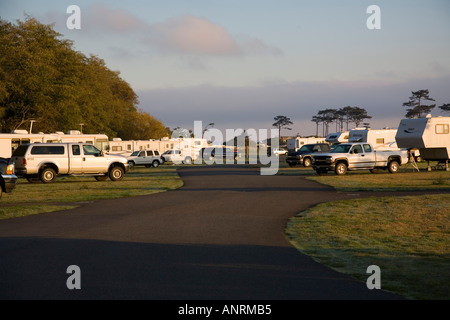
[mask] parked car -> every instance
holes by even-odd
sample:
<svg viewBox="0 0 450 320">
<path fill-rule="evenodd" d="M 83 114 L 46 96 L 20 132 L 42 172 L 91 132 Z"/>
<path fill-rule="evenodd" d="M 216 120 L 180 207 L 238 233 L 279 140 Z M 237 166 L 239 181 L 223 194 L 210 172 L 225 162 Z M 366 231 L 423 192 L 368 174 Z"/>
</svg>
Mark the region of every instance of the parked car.
<svg viewBox="0 0 450 320">
<path fill-rule="evenodd" d="M 338 175 L 345 175 L 348 170 L 370 170 L 370 172 L 375 173 L 381 169 L 386 169 L 391 173 L 396 173 L 401 165 L 408 163 L 408 154 L 407 150 L 375 150 L 371 144 L 367 143 L 347 143 L 336 146 L 330 153 L 313 155 L 313 168 L 319 175 L 323 175 L 330 171 L 334 171 Z"/>
<path fill-rule="evenodd" d="M 58 175 L 70 175 L 93 176 L 100 181 L 105 180 L 109 177 L 113 181 L 118 181 L 122 179 L 129 168 L 128 162 L 125 157 L 117 155 L 106 155 L 91 144 L 85 143 L 38 143 L 34 144 L 24 144 L 19 146 L 14 152 L 11 159 L 15 162 L 16 167 L 15 169 L 16 175 L 25 177 L 29 182 L 33 182 L 38 179 L 44 183 L 52 183 Z"/>
<path fill-rule="evenodd" d="M 284 149 L 278 148 L 278 149 L 276 148 L 274 149 L 273 150 L 273 154 L 277 156 L 283 155 L 287 155 L 288 151 Z"/>
<path fill-rule="evenodd" d="M 192 164 L 192 161 L 196 159 L 198 157 L 198 153 L 196 156 L 193 152 L 183 152 L 182 150 L 178 149 L 172 149 L 164 152 L 161 156 L 162 157 L 164 162 L 171 162 L 177 164 Z"/>
<path fill-rule="evenodd" d="M 286 157 L 286 161 L 290 167 L 294 167 L 298 165 L 302 165 L 305 167 L 310 167 L 312 162 L 312 155 L 326 152 L 330 152 L 330 148 L 329 144 L 325 143 L 319 143 L 315 144 L 308 144 L 304 145 L 297 151 L 290 151 Z"/>
<path fill-rule="evenodd" d="M 2 194 L 5 193 L 10 193 L 15 189 L 17 182 L 18 178 L 15 174 L 15 167 L 14 163 L 10 163 L 9 159 L 1 158 L 0 159 L 0 197 L 1 199 Z"/>
<path fill-rule="evenodd" d="M 155 168 L 164 163 L 164 161 L 157 150 L 140 150 L 142 151 L 137 151 L 133 152 L 130 156 L 127 157 L 128 162 L 131 167 L 136 166 L 155 167 Z"/>
</svg>

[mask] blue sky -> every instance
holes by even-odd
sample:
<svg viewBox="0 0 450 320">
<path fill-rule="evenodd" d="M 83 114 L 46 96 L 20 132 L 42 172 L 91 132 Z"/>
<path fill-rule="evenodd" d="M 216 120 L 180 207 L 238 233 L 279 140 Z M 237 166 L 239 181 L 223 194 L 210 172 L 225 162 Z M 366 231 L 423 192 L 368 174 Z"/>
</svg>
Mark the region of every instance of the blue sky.
<svg viewBox="0 0 450 320">
<path fill-rule="evenodd" d="M 230 0 L 78 1 L 60 1 L 0 0 L 0 17 L 8 21 L 23 20 L 25 12 L 44 23 L 55 23 L 55 29 L 65 37 L 74 40 L 74 49 L 103 58 L 110 69 L 117 70 L 139 95 L 141 108 L 171 127 L 180 126 L 192 129 L 194 120 L 201 120 L 205 123 L 215 122 L 217 128 L 270 128 L 276 115 L 287 115 L 294 123 L 292 130 L 282 134 L 315 134 L 315 126 L 310 120 L 320 109 L 344 107 L 348 105 L 364 107 L 373 118 L 369 121 L 373 128 L 396 127 L 405 113 L 402 103 L 407 101 L 413 90 L 428 89 L 438 105 L 450 102 L 450 0 L 417 1 L 311 0 Z M 77 4 L 81 10 L 81 30 L 70 30 L 66 28 L 67 6 Z M 365 11 L 369 5 L 378 5 L 381 10 L 381 30 L 369 30 L 365 24 L 369 16 Z M 437 109 L 432 114 L 440 115 Z"/>
</svg>

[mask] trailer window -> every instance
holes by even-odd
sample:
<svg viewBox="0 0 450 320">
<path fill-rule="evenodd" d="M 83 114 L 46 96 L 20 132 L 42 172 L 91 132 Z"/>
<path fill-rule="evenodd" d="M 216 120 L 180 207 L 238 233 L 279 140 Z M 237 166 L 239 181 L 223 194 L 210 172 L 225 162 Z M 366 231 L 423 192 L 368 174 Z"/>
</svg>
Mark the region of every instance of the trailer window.
<svg viewBox="0 0 450 320">
<path fill-rule="evenodd" d="M 112 149 L 112 151 L 122 151 L 122 146 L 113 146 Z"/>
<path fill-rule="evenodd" d="M 449 132 L 449 125 L 447 124 L 438 124 L 435 126 L 435 130 L 436 134 L 448 134 Z"/>
<path fill-rule="evenodd" d="M 376 144 L 384 144 L 384 138 L 377 138 L 376 140 Z"/>
</svg>

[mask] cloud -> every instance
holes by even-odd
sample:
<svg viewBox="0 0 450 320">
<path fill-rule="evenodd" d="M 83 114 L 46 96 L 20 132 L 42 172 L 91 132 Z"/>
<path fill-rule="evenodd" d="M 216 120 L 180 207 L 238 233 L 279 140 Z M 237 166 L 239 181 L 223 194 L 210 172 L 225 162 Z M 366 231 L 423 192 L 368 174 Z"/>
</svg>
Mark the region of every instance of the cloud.
<svg viewBox="0 0 450 320">
<path fill-rule="evenodd" d="M 208 55 L 231 55 L 240 53 L 241 49 L 234 39 L 225 28 L 217 24 L 215 24 L 204 18 L 199 18 L 189 15 L 184 15 L 178 18 L 170 18 L 163 22 L 151 25 L 151 33 L 146 42 L 151 45 L 156 45 L 159 50 L 166 53 L 207 54 Z"/>
<path fill-rule="evenodd" d="M 107 4 L 94 4 L 85 9 L 82 9 L 82 21 L 83 29 L 93 32 L 99 32 L 119 34 L 128 34 L 136 31 L 140 32 L 148 30 L 149 26 L 146 22 L 138 18 L 129 12 L 123 9 L 115 9 Z"/>
</svg>

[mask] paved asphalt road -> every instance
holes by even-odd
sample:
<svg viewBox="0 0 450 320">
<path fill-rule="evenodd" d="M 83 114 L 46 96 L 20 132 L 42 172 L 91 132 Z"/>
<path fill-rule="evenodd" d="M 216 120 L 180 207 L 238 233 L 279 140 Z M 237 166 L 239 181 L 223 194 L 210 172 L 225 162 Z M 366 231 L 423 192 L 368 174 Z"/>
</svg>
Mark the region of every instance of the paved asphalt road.
<svg viewBox="0 0 450 320">
<path fill-rule="evenodd" d="M 369 290 L 366 286 L 315 262 L 292 247 L 284 236 L 284 229 L 288 218 L 317 203 L 353 196 L 336 193 L 332 189 L 297 176 L 260 176 L 259 170 L 227 165 L 215 167 L 190 167 L 179 171 L 185 185 L 178 190 L 146 196 L 90 202 L 72 210 L 0 221 L 0 299 L 85 299 L 236 300 L 361 299 L 396 299 L 400 297 L 378 290 Z M 81 271 L 81 290 L 69 290 L 65 284 L 70 275 L 66 271 L 69 265 L 78 265 Z"/>
</svg>

